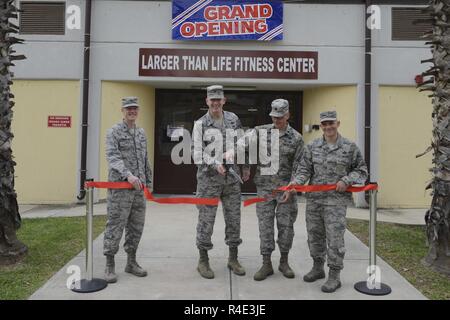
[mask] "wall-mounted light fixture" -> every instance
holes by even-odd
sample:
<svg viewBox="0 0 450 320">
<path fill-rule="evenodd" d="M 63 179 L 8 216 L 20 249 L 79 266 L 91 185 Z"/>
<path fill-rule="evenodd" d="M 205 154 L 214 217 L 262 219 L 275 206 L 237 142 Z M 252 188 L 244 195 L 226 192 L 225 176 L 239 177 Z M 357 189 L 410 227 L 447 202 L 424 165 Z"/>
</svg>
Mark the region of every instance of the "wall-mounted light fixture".
<svg viewBox="0 0 450 320">
<path fill-rule="evenodd" d="M 304 127 L 304 132 L 310 133 L 311 132 L 314 130 L 319 130 L 320 128 L 320 126 L 315 124 L 305 124 Z"/>
</svg>

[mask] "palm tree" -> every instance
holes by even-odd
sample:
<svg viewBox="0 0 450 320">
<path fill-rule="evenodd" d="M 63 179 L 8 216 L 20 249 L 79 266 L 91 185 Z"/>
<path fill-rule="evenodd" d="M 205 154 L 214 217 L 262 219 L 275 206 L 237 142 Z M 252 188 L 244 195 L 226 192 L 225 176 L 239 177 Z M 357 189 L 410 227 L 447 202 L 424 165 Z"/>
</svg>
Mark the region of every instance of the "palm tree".
<svg viewBox="0 0 450 320">
<path fill-rule="evenodd" d="M 14 167 L 16 164 L 12 158 L 11 142 L 13 137 L 11 130 L 11 122 L 13 114 L 12 108 L 15 104 L 11 99 L 15 97 L 10 90 L 11 80 L 13 76 L 8 67 L 15 65 L 11 61 L 24 59 L 24 55 L 13 55 L 14 51 L 11 46 L 16 43 L 23 41 L 10 35 L 18 32 L 18 27 L 9 21 L 10 18 L 17 18 L 17 9 L 13 4 L 13 0 L 0 0 L 0 265 L 16 263 L 25 256 L 28 250 L 26 246 L 16 238 L 16 231 L 21 225 L 21 220 L 18 208 L 17 197 L 14 187 Z"/>
<path fill-rule="evenodd" d="M 428 254 L 423 260 L 424 264 L 439 272 L 450 275 L 450 148 L 450 89 L 448 85 L 450 77 L 450 0 L 431 0 L 424 12 L 431 14 L 431 19 L 425 19 L 416 22 L 431 22 L 433 29 L 424 35 L 429 41 L 425 43 L 431 45 L 433 58 L 421 61 L 423 63 L 433 63 L 432 67 L 421 75 L 427 78 L 419 86 L 421 91 L 432 91 L 431 95 L 433 107 L 432 117 L 433 127 L 431 145 L 424 154 L 433 149 L 433 157 L 432 180 L 426 189 L 432 189 L 432 203 L 425 216 L 427 241 L 429 246 Z"/>
</svg>

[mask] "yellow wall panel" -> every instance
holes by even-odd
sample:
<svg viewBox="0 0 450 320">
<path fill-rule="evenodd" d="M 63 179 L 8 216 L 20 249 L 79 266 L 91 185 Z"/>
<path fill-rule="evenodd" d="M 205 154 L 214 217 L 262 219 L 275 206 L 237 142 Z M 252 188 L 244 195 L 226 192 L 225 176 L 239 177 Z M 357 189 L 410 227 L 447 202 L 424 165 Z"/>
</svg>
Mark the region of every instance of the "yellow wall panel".
<svg viewBox="0 0 450 320">
<path fill-rule="evenodd" d="M 379 176 L 380 188 L 378 202 L 380 207 L 392 207 L 411 208 L 428 207 L 432 199 L 425 190 L 425 186 L 431 178 L 431 174 L 428 170 L 431 166 L 431 153 L 416 159 L 416 155 L 422 153 L 430 144 L 432 136 L 432 127 L 431 114 L 432 110 L 431 99 L 427 97 L 427 93 L 420 93 L 415 87 L 385 86 L 380 86 L 379 91 Z"/>
<path fill-rule="evenodd" d="M 143 84 L 127 82 L 122 82 L 102 81 L 101 106 L 101 120 L 100 143 L 100 172 L 99 176 L 101 181 L 107 181 L 108 175 L 108 167 L 106 159 L 105 149 L 106 131 L 115 124 L 122 121 L 121 102 L 122 98 L 128 96 L 137 96 L 140 106 L 140 110 L 137 122 L 138 126 L 144 128 L 147 136 L 149 159 L 153 172 L 154 168 L 154 143 L 155 109 L 155 91 L 153 87 Z M 106 199 L 106 191 L 101 189 L 99 195 L 100 199 Z"/>
<path fill-rule="evenodd" d="M 15 80 L 11 90 L 15 95 L 14 117 L 12 124 L 12 129 L 15 136 L 12 144 L 13 154 L 17 163 L 15 184 L 19 203 L 24 204 L 61 203 L 70 203 L 75 202 L 77 194 L 77 158 L 79 118 L 79 105 L 80 85 L 79 81 Z M 71 116 L 71 128 L 48 128 L 47 123 L 49 115 L 60 116 Z"/>
<path fill-rule="evenodd" d="M 341 123 L 339 131 L 343 136 L 353 141 L 355 140 L 356 134 L 356 86 L 332 86 L 330 87 L 322 87 L 304 90 L 303 95 L 303 125 L 308 124 L 320 124 L 319 120 L 319 116 L 321 112 L 329 110 L 336 110 Z M 308 143 L 322 135 L 321 129 L 308 133 L 303 130 L 305 142 Z"/>
</svg>

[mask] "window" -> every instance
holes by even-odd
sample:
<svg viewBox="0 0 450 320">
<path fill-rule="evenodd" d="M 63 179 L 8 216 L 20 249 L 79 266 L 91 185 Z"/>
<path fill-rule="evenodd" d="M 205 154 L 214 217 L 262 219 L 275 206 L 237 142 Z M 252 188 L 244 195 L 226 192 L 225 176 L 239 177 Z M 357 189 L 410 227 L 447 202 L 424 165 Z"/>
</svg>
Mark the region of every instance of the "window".
<svg viewBox="0 0 450 320">
<path fill-rule="evenodd" d="M 422 13 L 420 8 L 402 8 L 398 7 L 396 8 L 392 8 L 392 40 L 426 41 L 422 37 L 424 33 L 431 30 L 432 28 L 431 22 L 427 23 L 414 24 L 413 22 L 418 19 L 431 19 L 431 16 L 427 13 Z"/>
<path fill-rule="evenodd" d="M 22 1 L 20 4 L 20 9 L 24 11 L 20 15 L 20 34 L 30 34 L 53 35 L 65 35 L 65 2 L 32 2 Z"/>
</svg>

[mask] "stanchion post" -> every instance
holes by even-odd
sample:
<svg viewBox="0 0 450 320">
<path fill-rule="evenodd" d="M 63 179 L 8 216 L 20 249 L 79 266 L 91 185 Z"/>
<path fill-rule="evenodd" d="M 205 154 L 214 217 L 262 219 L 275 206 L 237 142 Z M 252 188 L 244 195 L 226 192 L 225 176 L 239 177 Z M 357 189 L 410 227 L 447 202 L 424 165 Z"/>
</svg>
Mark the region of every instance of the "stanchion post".
<svg viewBox="0 0 450 320">
<path fill-rule="evenodd" d="M 93 279 L 93 201 L 94 203 L 93 194 L 94 188 L 89 187 L 87 191 L 87 196 L 86 219 L 86 277 L 89 282 Z"/>
<path fill-rule="evenodd" d="M 103 279 L 93 278 L 93 214 L 94 192 L 94 187 L 87 187 L 86 212 L 86 266 L 85 264 L 86 272 L 86 279 L 82 279 L 74 284 L 74 286 L 71 290 L 75 292 L 84 293 L 94 292 L 99 291 L 103 289 L 107 286 L 107 282 Z M 92 179 L 88 179 L 90 180 L 85 181 L 92 181 Z"/>
<path fill-rule="evenodd" d="M 376 266 L 376 224 L 377 196 L 377 190 L 371 190 L 369 191 L 370 205 L 369 203 L 370 208 L 370 212 L 369 229 L 370 227 L 369 236 L 370 236 L 369 243 L 369 265 L 372 266 Z"/>
<path fill-rule="evenodd" d="M 370 295 L 385 295 L 390 294 L 392 290 L 388 285 L 381 283 L 381 272 L 376 262 L 376 235 L 377 213 L 377 190 L 369 190 L 369 197 L 370 201 L 369 206 L 370 211 L 369 230 L 369 266 L 367 270 L 369 276 L 367 280 L 359 282 L 354 285 L 355 290 L 362 293 Z M 372 182 L 369 184 L 378 184 L 373 182 Z"/>
</svg>

